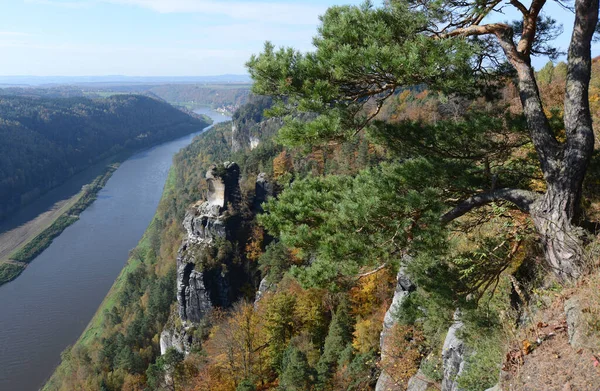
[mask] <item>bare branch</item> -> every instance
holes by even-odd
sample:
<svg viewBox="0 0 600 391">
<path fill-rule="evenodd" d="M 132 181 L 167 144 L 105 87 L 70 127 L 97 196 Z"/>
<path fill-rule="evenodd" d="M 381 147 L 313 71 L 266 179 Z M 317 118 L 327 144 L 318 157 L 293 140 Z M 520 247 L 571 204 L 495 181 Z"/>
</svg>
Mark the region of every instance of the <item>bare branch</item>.
<svg viewBox="0 0 600 391">
<path fill-rule="evenodd" d="M 475 195 L 462 202 L 453 209 L 442 216 L 441 220 L 445 223 L 449 222 L 467 213 L 473 209 L 496 201 L 507 201 L 512 203 L 525 212 L 529 212 L 531 205 L 537 200 L 539 196 L 537 193 L 525 190 L 517 189 L 509 189 L 505 188 Z"/>
<path fill-rule="evenodd" d="M 521 12 L 524 17 L 527 17 L 529 13 L 529 10 L 518 0 L 510 0 L 510 3 Z"/>
<path fill-rule="evenodd" d="M 547 0 L 534 0 L 531 5 L 529 10 L 523 19 L 523 32 L 520 40 L 517 46 L 517 50 L 522 53 L 528 56 L 531 53 L 531 49 L 533 45 L 537 28 L 537 22 L 539 14 L 542 8 L 545 4 Z"/>
<path fill-rule="evenodd" d="M 359 274 L 356 278 L 357 280 L 369 276 L 378 272 L 383 269 L 388 265 L 384 263 L 385 264 L 382 264 L 373 270 L 370 271 L 365 273 Z"/>
</svg>

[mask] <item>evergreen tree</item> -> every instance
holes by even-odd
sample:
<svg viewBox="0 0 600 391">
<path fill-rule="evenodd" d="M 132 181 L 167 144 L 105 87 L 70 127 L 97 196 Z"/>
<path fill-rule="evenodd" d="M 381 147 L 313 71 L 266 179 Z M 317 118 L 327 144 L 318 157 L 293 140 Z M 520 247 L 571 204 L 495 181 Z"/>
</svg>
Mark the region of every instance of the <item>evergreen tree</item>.
<svg viewBox="0 0 600 391">
<path fill-rule="evenodd" d="M 331 321 L 328 334 L 325 341 L 323 352 L 317 364 L 318 379 L 321 386 L 324 386 L 331 378 L 335 372 L 339 360 L 347 345 L 352 342 L 353 322 L 347 302 L 343 300 L 338 307 Z"/>
<path fill-rule="evenodd" d="M 594 140 L 588 94 L 591 69 L 591 41 L 598 23 L 598 0 L 576 0 L 574 7 L 576 17 L 569 49 L 564 116 L 565 142 L 556 137 L 555 129 L 543 109 L 531 57 L 540 54 L 554 56 L 559 52 L 549 44 L 561 30 L 554 19 L 541 16 L 546 1 L 533 1 L 528 9 L 518 1 L 507 3 L 490 0 L 470 4 L 453 0 L 414 2 L 410 0 L 392 0 L 379 9 L 368 2 L 362 6 L 331 7 L 322 18 L 322 23 L 314 40 L 316 51 L 304 54 L 289 48 L 277 50 L 268 42 L 263 53 L 250 59 L 248 66 L 255 83 L 253 89 L 255 93 L 281 98 L 272 113 L 287 117 L 287 123 L 280 132 L 280 139 L 289 145 L 307 145 L 348 138 L 368 127 L 380 112 L 386 100 L 407 86 L 425 85 L 432 90 L 465 94 L 483 94 L 482 86 L 511 70 L 518 80 L 518 88 L 529 137 L 535 149 L 546 187 L 541 194 L 525 188 L 498 187 L 493 180 L 484 192 L 473 192 L 461 195 L 462 202 L 447 204 L 452 209 L 441 218 L 445 222 L 450 222 L 475 208 L 497 201 L 506 201 L 529 213 L 541 238 L 547 262 L 561 280 L 581 276 L 584 265 L 583 233 L 579 226 L 582 183 L 593 152 Z M 518 10 L 523 19 L 512 23 L 483 23 L 484 19 L 510 6 Z M 315 116 L 313 121 L 300 121 L 294 113 L 311 112 Z M 492 136 L 494 128 L 481 129 Z M 424 140 L 420 146 L 435 148 Z M 447 157 L 452 156 L 453 150 L 445 150 Z"/>
<path fill-rule="evenodd" d="M 309 391 L 315 382 L 314 372 L 307 360 L 306 355 L 297 348 L 293 346 L 289 346 L 283 354 L 282 365 L 282 372 L 279 378 L 279 389 L 287 391 Z"/>
</svg>

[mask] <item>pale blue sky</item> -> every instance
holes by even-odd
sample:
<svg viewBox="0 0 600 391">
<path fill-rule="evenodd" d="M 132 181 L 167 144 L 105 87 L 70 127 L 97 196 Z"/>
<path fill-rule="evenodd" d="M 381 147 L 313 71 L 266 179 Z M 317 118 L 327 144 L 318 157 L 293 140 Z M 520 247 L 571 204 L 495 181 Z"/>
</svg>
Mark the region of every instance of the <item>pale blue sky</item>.
<svg viewBox="0 0 600 391">
<path fill-rule="evenodd" d="M 319 15 L 329 6 L 335 4 L 359 4 L 363 0 L 230 0 L 0 0 L 0 75 L 82 76 L 87 75 L 174 76 L 216 75 L 230 73 L 240 74 L 245 72 L 244 64 L 251 54 L 259 52 L 265 40 L 270 40 L 277 45 L 292 46 L 301 50 L 310 50 L 312 37 L 315 33 Z M 547 12 L 565 24 L 565 30 L 570 32 L 573 16 L 551 3 Z M 565 33 L 558 43 L 565 49 L 569 38 Z M 506 20 L 510 15 L 499 17 Z"/>
</svg>

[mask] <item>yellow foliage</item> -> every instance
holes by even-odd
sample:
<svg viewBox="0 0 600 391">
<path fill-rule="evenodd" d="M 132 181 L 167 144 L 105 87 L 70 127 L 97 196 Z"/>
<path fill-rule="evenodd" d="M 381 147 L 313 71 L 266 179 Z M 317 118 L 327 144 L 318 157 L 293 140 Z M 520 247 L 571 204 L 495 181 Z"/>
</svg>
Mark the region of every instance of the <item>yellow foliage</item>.
<svg viewBox="0 0 600 391">
<path fill-rule="evenodd" d="M 242 302 L 235 305 L 232 311 L 217 324 L 211 331 L 209 339 L 203 346 L 209 360 L 209 371 L 202 371 L 198 376 L 207 376 L 211 379 L 216 379 L 220 382 L 229 379 L 217 387 L 210 381 L 210 390 L 234 390 L 237 383 L 244 379 L 253 378 L 264 378 L 268 368 L 266 356 L 264 347 L 267 341 L 263 328 L 263 319 L 255 310 L 254 306 L 247 302 Z"/>
<path fill-rule="evenodd" d="M 123 391 L 141 391 L 145 390 L 145 380 L 143 376 L 141 375 L 126 375 L 124 383 L 121 389 Z"/>
<path fill-rule="evenodd" d="M 353 313 L 364 318 L 368 317 L 373 311 L 377 311 L 381 304 L 387 301 L 392 295 L 395 284 L 395 279 L 391 274 L 388 269 L 383 269 L 378 272 L 362 278 L 358 281 L 357 285 L 350 290 L 350 297 L 352 304 L 352 309 Z"/>
<path fill-rule="evenodd" d="M 285 174 L 291 172 L 292 166 L 292 162 L 290 157 L 288 153 L 284 150 L 277 156 L 273 160 L 273 176 L 275 180 L 276 180 Z"/>
<path fill-rule="evenodd" d="M 382 328 L 382 322 L 378 319 L 373 319 L 371 318 L 363 319 L 358 318 L 353 335 L 354 336 L 352 344 L 355 350 L 362 354 L 372 351 L 377 351 L 379 346 L 380 335 Z"/>
<path fill-rule="evenodd" d="M 263 247 L 264 233 L 264 229 L 256 224 L 253 228 L 250 239 L 245 248 L 247 260 L 248 259 L 252 261 L 257 261 L 263 252 L 262 245 Z"/>
</svg>

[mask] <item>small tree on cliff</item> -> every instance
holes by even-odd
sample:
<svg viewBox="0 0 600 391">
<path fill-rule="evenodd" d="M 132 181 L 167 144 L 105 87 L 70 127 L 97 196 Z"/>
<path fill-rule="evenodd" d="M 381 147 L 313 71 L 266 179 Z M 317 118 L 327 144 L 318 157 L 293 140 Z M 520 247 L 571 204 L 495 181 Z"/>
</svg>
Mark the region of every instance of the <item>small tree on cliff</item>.
<svg viewBox="0 0 600 391">
<path fill-rule="evenodd" d="M 264 52 L 250 59 L 248 66 L 255 83 L 254 92 L 281 98 L 274 114 L 289 117 L 279 136 L 288 145 L 302 145 L 345 139 L 365 129 L 376 117 L 386 100 L 401 88 L 420 85 L 446 92 L 476 94 L 479 88 L 509 68 L 517 77 L 519 94 L 530 140 L 535 148 L 546 187 L 544 194 L 517 188 L 494 188 L 466 197 L 441 218 L 448 223 L 477 207 L 496 201 L 508 201 L 530 215 L 541 238 L 547 262 L 561 279 L 577 278 L 583 271 L 583 231 L 578 227 L 582 185 L 593 151 L 594 141 L 588 96 L 591 67 L 591 41 L 598 22 L 598 0 L 576 0 L 572 11 L 576 14 L 569 49 L 564 115 L 564 142 L 558 139 L 543 108 L 531 59 L 535 54 L 556 55 L 558 51 L 547 43 L 557 35 L 556 21 L 542 15 L 546 0 L 532 0 L 529 5 L 517 0 L 485 0 L 469 2 L 453 0 L 389 0 L 384 7 L 376 8 L 368 3 L 360 7 L 331 7 L 324 16 L 314 43 L 316 51 L 303 54 L 288 48 L 277 50 L 267 42 Z M 523 17 L 515 23 L 482 23 L 486 17 L 502 12 L 507 7 L 514 7 Z M 298 111 L 313 112 L 317 117 L 309 123 L 295 120 L 289 115 Z"/>
</svg>

